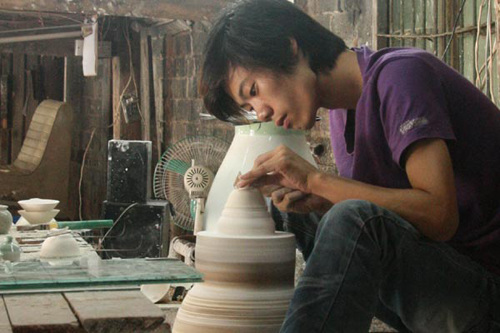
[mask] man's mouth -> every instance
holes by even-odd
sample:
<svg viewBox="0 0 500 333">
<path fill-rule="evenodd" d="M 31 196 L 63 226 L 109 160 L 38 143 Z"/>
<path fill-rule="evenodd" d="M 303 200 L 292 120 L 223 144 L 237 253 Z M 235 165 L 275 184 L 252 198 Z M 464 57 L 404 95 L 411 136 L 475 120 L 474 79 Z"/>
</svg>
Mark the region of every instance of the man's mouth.
<svg viewBox="0 0 500 333">
<path fill-rule="evenodd" d="M 290 122 L 288 118 L 286 118 L 283 123 L 283 127 L 286 129 L 289 129 L 290 127 Z"/>
<path fill-rule="evenodd" d="M 275 120 L 275 125 L 278 127 L 280 127 L 284 125 L 284 122 L 286 118 L 286 115 L 283 116 L 276 121 Z"/>
</svg>

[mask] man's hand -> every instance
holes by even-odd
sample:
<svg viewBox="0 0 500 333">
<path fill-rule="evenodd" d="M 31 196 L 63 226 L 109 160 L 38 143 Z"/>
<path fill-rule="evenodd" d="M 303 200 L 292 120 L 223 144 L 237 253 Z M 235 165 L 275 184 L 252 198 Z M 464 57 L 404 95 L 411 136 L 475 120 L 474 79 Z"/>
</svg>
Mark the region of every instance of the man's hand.
<svg viewBox="0 0 500 333">
<path fill-rule="evenodd" d="M 244 187 L 250 185 L 258 187 L 265 185 L 277 185 L 302 192 L 307 194 L 311 192 L 309 180 L 313 175 L 321 172 L 308 162 L 302 158 L 286 146 L 282 145 L 271 151 L 261 155 L 255 160 L 252 170 L 241 176 L 237 187 Z"/>
<path fill-rule="evenodd" d="M 284 187 L 277 188 L 273 185 L 269 185 L 275 187 L 275 190 L 268 195 L 272 200 L 273 203 L 280 211 L 304 214 L 315 212 L 322 215 L 328 211 L 331 207 L 332 203 L 321 197 L 311 194 L 307 194 L 303 192 Z"/>
</svg>

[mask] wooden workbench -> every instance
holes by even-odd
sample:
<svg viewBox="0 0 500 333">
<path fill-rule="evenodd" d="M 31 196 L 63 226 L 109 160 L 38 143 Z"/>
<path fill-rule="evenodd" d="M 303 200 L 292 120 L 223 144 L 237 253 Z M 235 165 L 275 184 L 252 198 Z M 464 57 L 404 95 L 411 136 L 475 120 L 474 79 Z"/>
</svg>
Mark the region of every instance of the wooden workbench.
<svg viewBox="0 0 500 333">
<path fill-rule="evenodd" d="M 106 286 L 100 291 L 67 291 L 49 292 L 42 290 L 25 290 L 17 290 L 12 294 L 5 292 L 0 295 L 0 333 L 9 332 L 132 332 L 170 332 L 170 325 L 165 322 L 164 312 L 143 295 L 138 288 L 134 290 L 110 290 Z M 40 246 L 38 239 L 43 238 L 44 232 L 19 232 L 13 229 L 10 234 L 16 239 L 23 249 L 21 260 L 29 261 L 36 257 Z M 92 251 L 92 247 L 77 236 L 82 252 Z"/>
<path fill-rule="evenodd" d="M 0 304 L 0 332 L 101 332 L 105 333 L 112 332 L 170 332 L 170 326 L 165 322 L 165 316 L 161 309 L 152 303 L 138 289 L 128 291 L 102 291 L 55 293 L 16 295 L 3 295 Z"/>
</svg>

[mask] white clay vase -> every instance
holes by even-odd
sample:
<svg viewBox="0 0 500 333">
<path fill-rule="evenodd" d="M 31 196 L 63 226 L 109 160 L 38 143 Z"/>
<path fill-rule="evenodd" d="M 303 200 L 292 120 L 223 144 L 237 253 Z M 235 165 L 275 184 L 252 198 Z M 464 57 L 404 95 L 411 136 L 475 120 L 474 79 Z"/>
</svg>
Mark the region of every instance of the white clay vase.
<svg viewBox="0 0 500 333">
<path fill-rule="evenodd" d="M 266 333 L 279 332 L 294 291 L 295 239 L 294 234 L 274 231 L 274 224 L 268 212 L 264 199 L 258 190 L 253 188 L 234 189 L 230 194 L 215 231 L 202 231 L 197 234 L 196 249 L 196 267 L 204 276 L 204 282 L 196 284 L 188 293 L 179 310 L 173 328 L 173 333 Z"/>
<path fill-rule="evenodd" d="M 0 205 L 0 234 L 7 234 L 12 226 L 13 220 L 11 213 L 7 210 L 8 206 L 4 205 Z"/>
<path fill-rule="evenodd" d="M 306 131 L 294 130 L 286 130 L 281 127 L 277 127 L 272 121 L 265 123 L 256 123 L 248 125 L 235 126 L 235 135 L 226 155 L 214 179 L 208 196 L 203 215 L 203 230 L 211 231 L 215 231 L 215 226 L 220 216 L 229 195 L 233 189 L 234 182 L 238 174 L 250 171 L 256 158 L 260 155 L 274 149 L 283 144 L 291 149 L 303 158 L 315 166 L 317 166 L 312 155 L 305 136 Z"/>
<path fill-rule="evenodd" d="M 7 261 L 16 262 L 20 261 L 21 252 L 22 252 L 20 247 L 16 244 L 13 241 L 13 237 L 9 235 L 8 235 L 4 243 L 0 245 L 0 252 L 3 260 Z"/>
</svg>

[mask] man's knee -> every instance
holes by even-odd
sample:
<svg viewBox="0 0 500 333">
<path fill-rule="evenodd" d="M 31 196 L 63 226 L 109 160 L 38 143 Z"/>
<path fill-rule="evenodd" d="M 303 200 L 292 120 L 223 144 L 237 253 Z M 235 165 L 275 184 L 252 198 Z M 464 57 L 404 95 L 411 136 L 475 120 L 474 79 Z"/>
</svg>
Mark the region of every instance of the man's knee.
<svg viewBox="0 0 500 333">
<path fill-rule="evenodd" d="M 392 212 L 365 200 L 346 200 L 336 204 L 324 215 L 320 225 L 320 230 L 327 229 L 332 232 L 344 234 L 349 237 L 362 231 L 373 232 L 377 233 L 383 229 L 402 228 L 413 233 L 418 233 L 414 227 L 408 222 Z"/>
<path fill-rule="evenodd" d="M 323 217 L 320 224 L 320 229 L 328 229 L 336 233 L 346 233 L 351 234 L 356 229 L 363 228 L 364 221 L 371 216 L 376 215 L 377 206 L 370 202 L 363 200 L 346 200 L 333 205 L 332 207 Z"/>
</svg>

